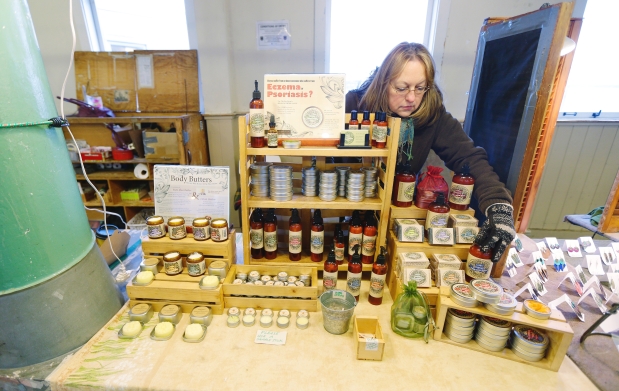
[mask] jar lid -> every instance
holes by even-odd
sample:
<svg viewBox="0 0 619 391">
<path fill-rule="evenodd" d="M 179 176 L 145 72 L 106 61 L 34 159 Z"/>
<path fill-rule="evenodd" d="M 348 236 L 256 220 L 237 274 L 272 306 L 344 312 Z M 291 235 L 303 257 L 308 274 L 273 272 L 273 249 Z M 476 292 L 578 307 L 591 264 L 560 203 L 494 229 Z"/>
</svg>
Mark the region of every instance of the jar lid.
<svg viewBox="0 0 619 391">
<path fill-rule="evenodd" d="M 508 315 L 514 312 L 517 305 L 516 299 L 511 295 L 505 292 L 503 292 L 500 299 L 498 303 L 486 303 L 485 306 L 490 311 L 503 315 Z"/>
<path fill-rule="evenodd" d="M 173 262 L 178 261 L 181 257 L 181 256 L 180 252 L 176 251 L 171 251 L 164 254 L 163 257 L 164 262 Z"/>
<path fill-rule="evenodd" d="M 184 218 L 179 216 L 175 216 L 177 217 L 172 217 L 168 219 L 168 225 L 171 226 L 179 226 L 184 224 L 185 222 Z"/>
<path fill-rule="evenodd" d="M 190 262 L 199 262 L 203 260 L 204 259 L 204 255 L 200 252 L 196 251 L 191 253 L 187 256 L 187 261 Z"/>
<path fill-rule="evenodd" d="M 299 310 L 297 313 L 297 317 L 300 317 L 309 318 L 309 312 L 306 310 Z"/>
<path fill-rule="evenodd" d="M 143 265 L 148 266 L 155 266 L 159 264 L 159 259 L 155 258 L 145 258 L 142 262 Z"/>
<path fill-rule="evenodd" d="M 209 269 L 224 269 L 227 267 L 227 263 L 224 261 L 214 261 L 209 264 Z"/>
<path fill-rule="evenodd" d="M 164 220 L 162 216 L 152 216 L 148 218 L 147 217 L 146 224 L 149 225 L 158 225 L 164 223 Z"/>
<path fill-rule="evenodd" d="M 537 329 L 526 325 L 515 325 L 513 331 L 512 345 L 533 354 L 540 353 L 544 351 L 548 344 L 548 337 Z"/>
<path fill-rule="evenodd" d="M 193 219 L 192 226 L 199 227 L 204 227 L 209 225 L 209 221 L 208 219 L 204 217 L 199 217 L 201 218 L 197 218 Z"/>
<path fill-rule="evenodd" d="M 273 311 L 271 309 L 267 308 L 266 308 L 262 310 L 261 313 L 262 316 L 273 316 Z"/>
<path fill-rule="evenodd" d="M 240 313 L 240 311 L 238 307 L 230 307 L 227 312 L 229 316 L 235 315 L 239 315 Z"/>
<path fill-rule="evenodd" d="M 211 221 L 211 226 L 215 228 L 223 228 L 228 226 L 227 221 L 224 219 L 216 219 Z"/>
</svg>

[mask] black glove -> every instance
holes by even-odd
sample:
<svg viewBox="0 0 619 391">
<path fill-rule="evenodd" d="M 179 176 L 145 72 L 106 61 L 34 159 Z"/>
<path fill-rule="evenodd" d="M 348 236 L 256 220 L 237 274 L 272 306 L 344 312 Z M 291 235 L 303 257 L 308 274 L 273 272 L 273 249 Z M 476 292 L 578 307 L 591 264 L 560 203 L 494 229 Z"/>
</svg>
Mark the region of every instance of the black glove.
<svg viewBox="0 0 619 391">
<path fill-rule="evenodd" d="M 494 248 L 492 262 L 498 262 L 510 243 L 512 242 L 516 234 L 514 226 L 513 213 L 513 209 L 511 205 L 505 204 L 492 204 L 486 211 L 487 218 L 480 229 L 478 235 L 473 242 L 480 246 L 481 250 L 486 252 Z"/>
</svg>

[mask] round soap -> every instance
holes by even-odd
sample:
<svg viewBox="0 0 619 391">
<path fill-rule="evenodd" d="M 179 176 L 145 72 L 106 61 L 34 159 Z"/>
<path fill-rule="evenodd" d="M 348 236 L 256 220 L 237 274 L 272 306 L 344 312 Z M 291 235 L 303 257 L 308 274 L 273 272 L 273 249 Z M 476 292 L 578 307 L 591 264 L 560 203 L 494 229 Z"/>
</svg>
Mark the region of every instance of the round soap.
<svg viewBox="0 0 619 391">
<path fill-rule="evenodd" d="M 160 338 L 167 338 L 171 336 L 174 331 L 174 327 L 172 323 L 170 322 L 164 321 L 166 322 L 161 322 L 156 325 L 154 330 L 155 332 L 155 337 Z"/>
<path fill-rule="evenodd" d="M 138 321 L 131 321 L 127 323 L 122 327 L 122 332 L 124 336 L 131 337 L 133 337 L 138 336 L 142 329 L 142 324 Z"/>
<path fill-rule="evenodd" d="M 146 284 L 150 283 L 153 279 L 154 275 L 152 271 L 142 271 L 137 274 L 136 278 L 136 282 L 140 284 Z"/>
<path fill-rule="evenodd" d="M 220 281 L 218 276 L 210 275 L 209 276 L 205 276 L 201 281 L 201 285 L 204 287 L 211 287 L 213 288 L 218 286 Z"/>
<path fill-rule="evenodd" d="M 195 324 L 190 324 L 186 327 L 184 335 L 186 339 L 191 339 L 193 340 L 198 339 L 202 336 L 203 330 L 202 325 L 198 324 L 193 323 Z"/>
<path fill-rule="evenodd" d="M 242 319 L 245 326 L 252 326 L 255 322 L 255 316 L 251 315 L 244 315 Z"/>
<path fill-rule="evenodd" d="M 288 327 L 289 323 L 289 318 L 281 316 L 277 318 L 277 326 L 281 328 L 285 328 Z"/>
<path fill-rule="evenodd" d="M 263 327 L 270 327 L 272 324 L 272 317 L 270 316 L 261 316 L 260 321 L 260 325 Z"/>
<path fill-rule="evenodd" d="M 297 327 L 301 328 L 305 328 L 308 326 L 309 320 L 308 318 L 302 317 L 297 317 L 296 321 Z"/>
</svg>

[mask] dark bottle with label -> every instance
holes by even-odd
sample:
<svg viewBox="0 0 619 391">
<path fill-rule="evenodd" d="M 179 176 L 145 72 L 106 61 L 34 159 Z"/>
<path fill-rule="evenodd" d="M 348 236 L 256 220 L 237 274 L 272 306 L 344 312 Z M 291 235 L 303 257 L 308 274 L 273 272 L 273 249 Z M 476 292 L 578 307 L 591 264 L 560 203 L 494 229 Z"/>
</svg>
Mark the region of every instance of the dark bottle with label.
<svg viewBox="0 0 619 391">
<path fill-rule="evenodd" d="M 406 165 L 401 165 L 396 170 L 395 180 L 394 182 L 392 194 L 392 205 L 399 207 L 412 207 L 416 176 L 411 171 L 410 166 Z"/>
<path fill-rule="evenodd" d="M 344 237 L 343 230 L 339 229 L 336 234 L 337 236 L 335 240 L 334 238 L 334 248 L 336 263 L 341 266 L 344 262 L 345 256 L 345 249 L 346 243 Z"/>
<path fill-rule="evenodd" d="M 388 130 L 388 126 L 386 114 L 385 112 L 380 112 L 379 120 L 375 128 L 374 135 L 376 142 L 376 148 L 384 149 L 386 147 L 386 143 Z"/>
<path fill-rule="evenodd" d="M 461 169 L 457 174 L 453 176 L 449 194 L 449 206 L 455 210 L 467 210 L 471 201 L 475 180 L 470 174 L 470 168 L 468 163 L 464 163 Z"/>
<path fill-rule="evenodd" d="M 349 127 L 348 129 L 351 130 L 358 130 L 359 128 L 358 114 L 357 110 L 351 110 L 350 116 Z"/>
<path fill-rule="evenodd" d="M 257 208 L 251 213 L 250 224 L 250 232 L 251 254 L 252 259 L 262 259 L 264 254 L 264 223 L 261 208 Z"/>
<path fill-rule="evenodd" d="M 370 113 L 368 110 L 364 110 L 362 120 L 360 124 L 359 129 L 363 130 L 367 130 L 369 135 L 370 127 L 371 129 Z"/>
<path fill-rule="evenodd" d="M 323 290 L 326 291 L 334 289 L 337 289 L 338 269 L 338 265 L 335 259 L 335 253 L 333 247 L 328 255 L 327 259 L 324 264 L 323 271 Z"/>
<path fill-rule="evenodd" d="M 278 146 L 278 133 L 275 127 L 276 126 L 275 119 L 274 115 L 272 114 L 271 113 L 269 125 L 269 129 L 267 135 L 267 146 L 270 148 L 277 148 Z"/>
<path fill-rule="evenodd" d="M 315 262 L 322 262 L 323 258 L 324 246 L 324 225 L 320 209 L 315 209 L 311 227 L 310 238 L 310 242 L 311 260 Z"/>
<path fill-rule="evenodd" d="M 367 264 L 372 264 L 374 260 L 375 249 L 377 236 L 377 221 L 375 216 L 374 211 L 366 211 L 365 223 L 363 227 L 363 232 L 361 252 L 361 259 L 362 263 Z"/>
<path fill-rule="evenodd" d="M 353 246 L 357 245 L 361 246 L 363 237 L 363 230 L 362 221 L 360 217 L 360 213 L 358 210 L 354 210 L 352 216 L 351 221 L 349 225 L 348 252 L 349 256 L 349 262 L 352 258 L 353 254 Z"/>
<path fill-rule="evenodd" d="M 376 147 L 375 131 L 379 121 L 379 113 L 381 112 L 375 112 L 374 119 L 374 120 L 372 123 L 371 132 L 371 136 L 370 138 L 372 147 Z"/>
<path fill-rule="evenodd" d="M 435 201 L 429 204 L 426 217 L 426 221 L 425 226 L 426 230 L 430 228 L 446 228 L 448 225 L 450 208 L 445 201 L 444 193 L 440 192 L 437 195 L 437 196 Z"/>
<path fill-rule="evenodd" d="M 467 283 L 474 279 L 488 279 L 490 276 L 491 270 L 493 266 L 492 257 L 492 250 L 482 251 L 481 247 L 477 244 L 473 244 L 469 249 L 465 269 L 465 279 Z"/>
<path fill-rule="evenodd" d="M 292 261 L 299 261 L 302 256 L 302 230 L 301 221 L 297 208 L 291 208 L 292 214 L 289 220 L 289 259 Z"/>
<path fill-rule="evenodd" d="M 277 257 L 278 242 L 277 233 L 277 219 L 275 216 L 275 210 L 272 208 L 268 209 L 266 217 L 264 219 L 264 254 L 265 258 L 271 260 Z"/>
<path fill-rule="evenodd" d="M 352 256 L 351 260 L 348 265 L 347 280 L 347 285 L 346 290 L 352 294 L 357 302 L 359 301 L 360 290 L 362 274 L 362 267 L 361 258 L 359 254 L 360 244 L 353 245 Z"/>
<path fill-rule="evenodd" d="M 251 147 L 258 148 L 265 147 L 264 117 L 264 103 L 261 99 L 261 94 L 258 88 L 258 83 L 255 79 L 255 89 L 253 93 L 253 98 L 250 102 L 249 109 L 250 109 L 249 116 Z"/>
<path fill-rule="evenodd" d="M 384 292 L 384 288 L 386 281 L 387 268 L 386 261 L 386 248 L 383 246 L 381 246 L 381 250 L 379 255 L 377 257 L 376 261 L 373 265 L 371 274 L 370 283 L 368 302 L 373 305 L 381 305 Z"/>
</svg>

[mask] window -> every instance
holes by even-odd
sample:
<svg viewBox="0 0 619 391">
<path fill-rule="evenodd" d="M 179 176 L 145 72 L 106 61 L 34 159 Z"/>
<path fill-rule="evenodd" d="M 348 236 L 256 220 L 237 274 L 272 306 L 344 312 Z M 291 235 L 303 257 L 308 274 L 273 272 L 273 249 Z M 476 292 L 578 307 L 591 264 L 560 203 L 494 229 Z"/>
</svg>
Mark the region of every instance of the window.
<svg viewBox="0 0 619 391">
<path fill-rule="evenodd" d="M 86 14 L 89 31 L 89 36 L 93 50 L 108 51 L 160 50 L 184 50 L 189 49 L 189 43 L 184 0 L 82 0 Z"/>
<path fill-rule="evenodd" d="M 616 16 L 619 12 L 619 2 L 607 0 L 588 0 L 585 9 L 582 26 L 574 56 L 560 110 L 559 119 L 566 118 L 573 118 L 575 112 L 578 118 L 592 118 L 593 113 L 602 112 L 599 118 L 619 117 L 619 74 L 616 70 L 619 59 L 619 53 L 616 48 L 619 37 L 614 26 L 616 22 Z"/>
<path fill-rule="evenodd" d="M 330 48 L 329 73 L 346 73 L 346 91 L 357 88 L 382 61 L 393 47 L 403 41 L 423 43 L 427 20 L 428 1 L 394 0 L 382 0 L 378 3 L 374 0 L 358 0 L 354 2 L 342 0 L 331 0 Z"/>
</svg>

